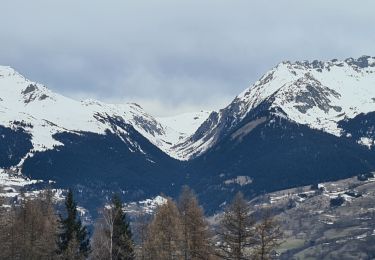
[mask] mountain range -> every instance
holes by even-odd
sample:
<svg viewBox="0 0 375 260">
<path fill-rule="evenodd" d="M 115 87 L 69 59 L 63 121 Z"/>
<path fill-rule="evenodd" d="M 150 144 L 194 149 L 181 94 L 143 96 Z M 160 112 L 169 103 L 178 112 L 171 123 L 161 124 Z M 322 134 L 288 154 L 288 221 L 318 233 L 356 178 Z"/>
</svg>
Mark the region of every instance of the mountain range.
<svg viewBox="0 0 375 260">
<path fill-rule="evenodd" d="M 0 66 L 0 167 L 2 174 L 14 174 L 46 182 L 60 188 L 73 187 L 79 195 L 80 203 L 90 209 L 96 209 L 105 197 L 112 192 L 122 193 L 126 201 L 143 200 L 162 193 L 175 197 L 182 185 L 187 184 L 194 188 L 208 211 L 215 211 L 240 189 L 249 198 L 267 192 L 351 177 L 375 169 L 375 57 L 363 56 L 357 59 L 322 61 L 282 62 L 263 75 L 260 79 L 236 97 L 227 107 L 213 112 L 203 111 L 166 118 L 156 118 L 147 113 L 138 104 L 108 104 L 94 100 L 77 101 L 53 92 L 41 84 L 30 81 L 10 67 Z M 36 188 L 34 184 L 27 188 Z"/>
</svg>

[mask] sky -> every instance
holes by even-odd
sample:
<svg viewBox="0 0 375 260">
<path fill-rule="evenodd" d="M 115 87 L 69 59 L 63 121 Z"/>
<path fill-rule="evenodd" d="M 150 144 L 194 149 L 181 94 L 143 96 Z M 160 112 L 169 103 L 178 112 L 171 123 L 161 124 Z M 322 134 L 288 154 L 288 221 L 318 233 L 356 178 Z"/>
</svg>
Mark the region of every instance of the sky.
<svg viewBox="0 0 375 260">
<path fill-rule="evenodd" d="M 216 110 L 224 107 L 235 97 L 281 61 L 342 59 L 364 55 L 375 56 L 375 1 L 297 0 L 177 0 L 66 0 L 62 1 L 52 0 L 0 0 L 0 64 L 11 66 L 31 80 L 39 82 L 59 93 L 77 99 L 93 98 L 110 103 L 136 102 L 154 116 L 165 116 L 201 110 Z"/>
</svg>

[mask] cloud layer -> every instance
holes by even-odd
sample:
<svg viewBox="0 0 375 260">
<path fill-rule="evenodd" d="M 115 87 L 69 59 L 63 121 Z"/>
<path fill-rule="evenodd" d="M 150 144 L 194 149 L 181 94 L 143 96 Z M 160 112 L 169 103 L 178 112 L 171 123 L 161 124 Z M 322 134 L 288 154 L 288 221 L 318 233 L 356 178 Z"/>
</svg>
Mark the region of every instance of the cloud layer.
<svg viewBox="0 0 375 260">
<path fill-rule="evenodd" d="M 374 15 L 375 1 L 298 1 L 200 0 L 141 0 L 137 1 L 115 0 L 105 1 L 73 0 L 57 1 L 41 0 L 27 1 L 15 0 L 1 2 L 0 17 L 0 64 L 12 66 L 31 79 L 45 84 L 54 90 L 75 98 L 96 98 L 104 101 L 115 102 L 135 101 L 139 103 L 154 115 L 165 115 L 194 110 L 221 108 L 269 69 L 283 60 L 326 59 L 356 57 L 364 54 L 375 55 Z"/>
</svg>

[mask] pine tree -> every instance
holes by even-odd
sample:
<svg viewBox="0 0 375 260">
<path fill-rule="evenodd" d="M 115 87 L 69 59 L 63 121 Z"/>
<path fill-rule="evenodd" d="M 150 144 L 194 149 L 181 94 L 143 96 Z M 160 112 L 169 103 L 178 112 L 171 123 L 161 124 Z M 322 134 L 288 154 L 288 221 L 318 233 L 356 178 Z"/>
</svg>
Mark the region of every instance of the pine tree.
<svg viewBox="0 0 375 260">
<path fill-rule="evenodd" d="M 85 257 L 79 250 L 79 243 L 77 239 L 77 236 L 75 232 L 73 232 L 73 234 L 72 238 L 68 243 L 66 250 L 64 250 L 60 256 L 60 259 L 67 260 L 84 260 L 85 258 Z"/>
<path fill-rule="evenodd" d="M 220 222 L 220 229 L 218 235 L 220 240 L 219 251 L 219 256 L 225 259 L 231 260 L 250 259 L 250 250 L 254 243 L 254 221 L 251 215 L 250 209 L 241 192 L 237 193 L 232 202 L 226 209 L 223 217 Z"/>
<path fill-rule="evenodd" d="M 114 216 L 113 229 L 113 249 L 112 247 L 114 259 L 125 260 L 131 260 L 135 258 L 134 249 L 134 245 L 132 239 L 132 234 L 129 222 L 126 215 L 122 209 L 122 202 L 120 196 L 116 194 L 112 199 L 112 206 L 111 210 L 112 210 Z"/>
<path fill-rule="evenodd" d="M 73 197 L 73 193 L 70 189 L 66 198 L 65 205 L 67 213 L 65 219 L 61 219 L 61 226 L 62 232 L 60 235 L 59 248 L 61 253 L 64 254 L 64 250 L 65 251 L 69 249 L 70 251 L 74 250 L 72 247 L 73 241 L 77 246 L 76 251 L 80 254 L 86 257 L 88 255 L 90 248 L 88 234 L 86 227 L 82 225 L 81 221 L 77 213 L 77 205 Z"/>
</svg>

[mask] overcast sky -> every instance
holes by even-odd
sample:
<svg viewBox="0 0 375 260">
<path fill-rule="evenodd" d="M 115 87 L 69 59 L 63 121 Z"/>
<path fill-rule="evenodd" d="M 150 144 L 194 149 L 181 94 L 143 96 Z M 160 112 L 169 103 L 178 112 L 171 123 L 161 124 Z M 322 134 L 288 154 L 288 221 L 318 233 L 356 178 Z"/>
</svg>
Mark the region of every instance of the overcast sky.
<svg viewBox="0 0 375 260">
<path fill-rule="evenodd" d="M 331 1 L 233 0 L 117 0 L 66 0 L 62 1 L 52 0 L 0 0 L 0 64 L 11 66 L 30 79 L 44 84 L 53 90 L 75 99 L 94 98 L 111 103 L 137 102 L 153 115 L 167 115 L 204 109 L 218 109 L 224 107 L 236 96 L 279 62 L 285 60 L 306 60 L 357 57 L 364 54 L 375 56 L 375 1 Z"/>
</svg>

